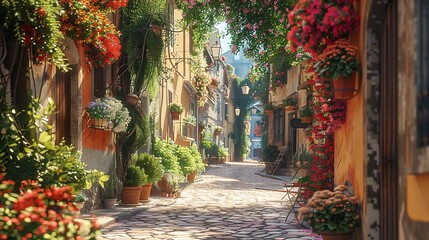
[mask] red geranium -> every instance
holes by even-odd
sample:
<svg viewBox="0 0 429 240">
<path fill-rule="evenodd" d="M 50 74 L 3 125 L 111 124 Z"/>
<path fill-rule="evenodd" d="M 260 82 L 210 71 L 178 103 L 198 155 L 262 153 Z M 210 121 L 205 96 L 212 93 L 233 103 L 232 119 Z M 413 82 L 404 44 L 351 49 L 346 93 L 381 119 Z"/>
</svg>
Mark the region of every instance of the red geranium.
<svg viewBox="0 0 429 240">
<path fill-rule="evenodd" d="M 358 29 L 359 25 L 359 17 L 353 8 L 354 0 L 300 0 L 295 6 L 293 10 L 289 12 L 288 17 L 292 27 L 287 36 L 288 39 L 291 43 L 291 50 L 296 51 L 298 47 L 302 46 L 306 52 L 310 53 L 314 56 L 322 52 L 325 47 L 333 42 L 337 39 L 346 37 L 349 32 Z"/>
</svg>

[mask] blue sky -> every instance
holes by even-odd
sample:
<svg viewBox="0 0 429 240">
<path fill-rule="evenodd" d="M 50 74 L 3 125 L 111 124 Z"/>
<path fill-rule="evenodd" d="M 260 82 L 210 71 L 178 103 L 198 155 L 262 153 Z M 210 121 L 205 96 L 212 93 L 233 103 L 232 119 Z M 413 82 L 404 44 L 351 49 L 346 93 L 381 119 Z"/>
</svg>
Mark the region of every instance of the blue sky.
<svg viewBox="0 0 429 240">
<path fill-rule="evenodd" d="M 226 29 L 227 27 L 226 22 L 222 22 L 215 25 L 216 28 L 218 28 L 221 35 L 221 41 L 222 52 L 224 53 L 230 50 L 231 49 L 230 46 L 231 39 L 229 35 L 227 35 L 227 31 Z M 226 36 L 222 37 L 223 35 L 226 35 Z"/>
</svg>

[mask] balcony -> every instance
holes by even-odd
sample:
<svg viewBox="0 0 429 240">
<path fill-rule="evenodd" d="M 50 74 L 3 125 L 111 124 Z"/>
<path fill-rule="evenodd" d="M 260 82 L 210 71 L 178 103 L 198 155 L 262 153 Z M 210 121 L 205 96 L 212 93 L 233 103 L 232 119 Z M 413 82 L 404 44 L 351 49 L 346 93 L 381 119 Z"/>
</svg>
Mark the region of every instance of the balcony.
<svg viewBox="0 0 429 240">
<path fill-rule="evenodd" d="M 191 142 L 195 141 L 195 133 L 196 135 L 195 127 L 194 125 L 187 123 L 183 123 L 181 126 L 181 134 L 180 139 L 184 141 Z"/>
</svg>

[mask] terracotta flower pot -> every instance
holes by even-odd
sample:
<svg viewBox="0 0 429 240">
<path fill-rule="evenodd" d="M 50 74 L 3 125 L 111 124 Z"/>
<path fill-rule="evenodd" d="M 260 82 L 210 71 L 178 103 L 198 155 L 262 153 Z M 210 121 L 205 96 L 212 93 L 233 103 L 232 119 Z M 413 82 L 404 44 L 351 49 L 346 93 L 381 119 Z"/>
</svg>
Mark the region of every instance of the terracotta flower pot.
<svg viewBox="0 0 429 240">
<path fill-rule="evenodd" d="M 294 111 L 295 110 L 295 106 L 285 106 L 285 110 L 288 111 Z"/>
<path fill-rule="evenodd" d="M 168 196 L 168 195 L 173 193 L 175 188 L 174 189 L 174 185 L 171 184 L 166 181 L 164 177 L 158 182 L 158 187 L 160 188 L 162 192 L 162 196 Z"/>
<path fill-rule="evenodd" d="M 352 235 L 352 233 L 336 232 L 321 232 L 319 233 L 323 238 L 325 240 L 350 240 Z"/>
<path fill-rule="evenodd" d="M 117 200 L 115 199 L 117 198 L 112 198 L 114 199 L 103 199 L 103 203 L 105 208 L 108 209 L 113 209 L 115 206 Z"/>
<path fill-rule="evenodd" d="M 356 86 L 357 76 L 355 72 L 349 77 L 345 77 L 341 76 L 338 78 L 331 81 L 333 90 L 334 96 L 335 99 L 339 99 L 346 100 L 351 98 L 355 96 L 358 92 L 358 86 Z"/>
<path fill-rule="evenodd" d="M 195 180 L 195 179 L 197 172 L 195 169 L 192 173 L 188 174 L 187 179 L 189 182 L 194 182 Z"/>
<path fill-rule="evenodd" d="M 141 191 L 141 186 L 137 187 L 123 187 L 123 189 L 121 193 L 121 203 L 124 204 L 133 204 L 137 205 L 139 203 L 139 199 Z"/>
<path fill-rule="evenodd" d="M 126 101 L 129 105 L 133 106 L 137 106 L 140 100 L 140 98 L 135 94 L 130 93 L 130 95 L 129 93 L 126 97 Z"/>
<path fill-rule="evenodd" d="M 172 120 L 179 120 L 180 114 L 179 112 L 170 112 L 171 114 Z"/>
<path fill-rule="evenodd" d="M 265 110 L 266 114 L 269 115 L 273 114 L 273 110 Z"/>
<path fill-rule="evenodd" d="M 139 200 L 142 201 L 148 201 L 149 199 L 150 194 L 152 186 L 152 183 L 147 183 L 143 185 L 142 186 L 141 192 Z"/>
</svg>

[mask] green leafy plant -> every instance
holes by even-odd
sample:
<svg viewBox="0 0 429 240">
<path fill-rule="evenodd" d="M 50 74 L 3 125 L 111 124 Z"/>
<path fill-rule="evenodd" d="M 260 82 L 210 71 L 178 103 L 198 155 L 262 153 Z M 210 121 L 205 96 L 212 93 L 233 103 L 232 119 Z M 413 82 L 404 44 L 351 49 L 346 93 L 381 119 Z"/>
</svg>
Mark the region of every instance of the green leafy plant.
<svg viewBox="0 0 429 240">
<path fill-rule="evenodd" d="M 143 185 L 146 181 L 147 176 L 145 174 L 144 169 L 143 171 L 140 167 L 130 164 L 127 169 L 124 183 L 124 187 L 137 187 Z"/>
<path fill-rule="evenodd" d="M 178 160 L 178 161 L 182 175 L 186 175 L 191 173 L 197 169 L 195 161 L 193 158 L 192 153 L 190 148 L 188 147 L 177 146 L 175 150 L 175 154 Z"/>
<path fill-rule="evenodd" d="M 292 106 L 296 107 L 298 104 L 298 100 L 296 95 L 293 95 L 288 97 L 284 99 L 283 98 L 283 102 L 284 106 Z"/>
<path fill-rule="evenodd" d="M 159 181 L 162 178 L 163 174 L 163 170 L 160 159 L 156 157 L 153 155 L 146 153 L 143 153 L 136 155 L 133 160 L 133 164 L 143 169 L 145 173 L 147 176 L 145 184 L 146 183 L 151 183 Z"/>
<path fill-rule="evenodd" d="M 180 169 L 177 158 L 174 153 L 175 149 L 175 145 L 170 143 L 166 141 L 161 140 L 157 138 L 153 146 L 153 155 L 159 158 L 160 158 L 164 173 L 167 172 L 178 174 L 180 173 Z"/>
<path fill-rule="evenodd" d="M 168 105 L 170 112 L 175 112 L 182 113 L 184 111 L 184 107 L 179 103 L 172 103 Z"/>
<path fill-rule="evenodd" d="M 270 103 L 267 103 L 266 105 L 265 103 L 264 110 L 273 110 L 274 109 L 274 105 Z"/>
<path fill-rule="evenodd" d="M 194 116 L 190 115 L 188 115 L 188 116 L 184 118 L 184 122 L 193 126 L 196 126 L 196 118 Z"/>
<path fill-rule="evenodd" d="M 27 179 L 34 180 L 38 180 L 41 187 L 56 186 L 71 186 L 75 192 L 79 192 L 83 189 L 89 189 L 94 182 L 98 181 L 102 185 L 107 180 L 107 176 L 96 170 L 86 170 L 87 165 L 80 160 L 80 153 L 74 149 L 72 145 L 66 145 L 63 141 L 56 145 L 54 142 L 55 135 L 53 132 L 53 127 L 49 124 L 49 120 L 55 110 L 55 105 L 51 99 L 48 99 L 46 107 L 42 106 L 37 98 L 32 100 L 26 111 L 18 112 L 13 109 L 6 109 L 0 113 L 0 128 L 2 131 L 0 145 L 0 166 L 4 172 L 9 173 L 5 177 L 16 182 L 20 182 Z M 21 119 L 25 119 L 25 124 L 21 123 Z"/>
<path fill-rule="evenodd" d="M 313 115 L 313 109 L 307 105 L 308 106 L 304 106 L 306 107 L 300 109 L 300 117 L 312 117 Z"/>
<path fill-rule="evenodd" d="M 196 167 L 196 170 L 199 172 L 203 172 L 205 169 L 205 165 L 202 160 L 201 154 L 198 151 L 197 147 L 194 145 L 190 147 L 192 158 L 194 159 Z"/>
<path fill-rule="evenodd" d="M 299 209 L 299 219 L 306 221 L 311 227 L 313 232 L 320 234 L 327 231 L 334 232 L 342 232 L 349 233 L 354 231 L 359 226 L 360 222 L 359 208 L 357 198 L 351 196 L 347 192 L 348 188 L 342 184 L 334 188 L 334 191 L 326 190 L 320 191 L 316 191 L 305 206 Z"/>
<path fill-rule="evenodd" d="M 73 202 L 82 203 L 88 200 L 87 196 L 86 195 L 82 193 L 78 193 L 78 195 L 77 193 L 73 199 Z"/>
<path fill-rule="evenodd" d="M 263 148 L 262 159 L 266 162 L 274 162 L 276 159 L 280 151 L 279 150 L 277 145 L 266 145 L 264 149 Z"/>
<path fill-rule="evenodd" d="M 102 197 L 105 199 L 116 199 L 118 195 L 121 191 L 122 187 L 122 183 L 121 182 L 118 178 L 115 170 L 114 165 L 112 165 L 109 170 L 109 179 L 105 182 L 105 186 L 102 190 Z"/>
<path fill-rule="evenodd" d="M 299 150 L 296 152 L 295 153 L 292 158 L 293 166 L 296 167 L 300 168 L 304 167 L 313 160 L 313 155 L 312 155 L 304 144 L 302 144 Z"/>
</svg>

